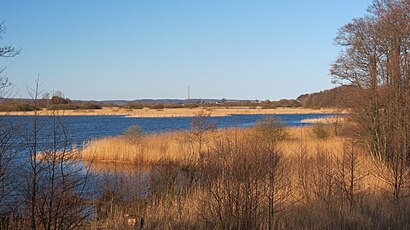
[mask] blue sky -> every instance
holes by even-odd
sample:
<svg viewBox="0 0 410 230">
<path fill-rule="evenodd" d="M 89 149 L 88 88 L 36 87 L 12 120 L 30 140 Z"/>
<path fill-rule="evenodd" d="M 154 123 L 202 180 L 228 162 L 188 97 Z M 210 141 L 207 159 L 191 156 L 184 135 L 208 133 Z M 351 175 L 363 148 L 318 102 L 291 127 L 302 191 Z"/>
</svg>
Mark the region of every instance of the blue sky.
<svg viewBox="0 0 410 230">
<path fill-rule="evenodd" d="M 198 98 L 274 99 L 294 98 L 301 94 L 331 88 L 329 66 L 337 57 L 339 50 L 333 41 L 338 29 L 353 18 L 364 16 L 371 0 L 307 1 L 300 0 L 286 1 L 235 0 L 173 1 L 169 0 L 109 1 L 96 0 L 44 1 L 0 0 L 1 15 L 0 20 L 5 22 L 7 30 L 0 42 L 0 46 L 11 44 L 22 49 L 22 53 L 11 59 L 0 59 L 0 66 L 8 66 L 7 76 L 14 83 L 19 97 L 27 97 L 26 86 L 32 85 L 39 74 L 44 91 L 62 90 L 65 96 L 74 99 L 97 99 L 186 98 L 188 84 L 191 89 L 191 97 Z"/>
</svg>

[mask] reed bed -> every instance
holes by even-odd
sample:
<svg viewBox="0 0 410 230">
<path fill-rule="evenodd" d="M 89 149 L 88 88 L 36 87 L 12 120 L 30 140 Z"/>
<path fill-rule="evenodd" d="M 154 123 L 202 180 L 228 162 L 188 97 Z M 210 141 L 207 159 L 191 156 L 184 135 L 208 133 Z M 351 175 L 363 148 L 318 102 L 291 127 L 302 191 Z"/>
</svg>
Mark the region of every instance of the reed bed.
<svg viewBox="0 0 410 230">
<path fill-rule="evenodd" d="M 183 159 L 183 157 L 178 149 L 179 148 L 179 144 L 178 140 L 184 135 L 183 133 L 173 132 L 175 133 L 156 134 L 145 136 L 137 140 L 132 140 L 129 138 L 124 136 L 108 137 L 92 140 L 86 143 L 80 151 L 82 159 L 86 161 L 103 162 L 128 163 L 149 164 L 154 164 L 164 160 L 175 161 L 179 161 Z"/>
<path fill-rule="evenodd" d="M 261 146 L 254 145 L 258 140 L 251 138 L 259 138 L 254 128 L 239 129 L 235 128 L 207 131 L 200 134 L 189 131 L 147 135 L 134 139 L 125 136 L 109 137 L 91 141 L 80 151 L 84 160 L 96 162 L 110 162 L 109 173 L 124 172 L 119 165 L 125 165 L 127 175 L 131 175 L 134 167 L 145 173 L 144 182 L 132 183 L 132 178 L 119 180 L 117 185 L 109 189 L 117 192 L 110 197 L 126 197 L 142 186 L 149 191 L 147 197 L 141 198 L 137 194 L 133 200 L 118 200 L 112 209 L 112 200 L 100 201 L 101 205 L 111 208 L 101 214 L 101 222 L 96 223 L 96 228 L 110 229 L 116 226 L 148 228 L 179 229 L 235 229 L 248 224 L 265 229 L 271 228 L 273 223 L 277 229 L 322 228 L 370 228 L 377 226 L 389 226 L 393 214 L 408 213 L 398 209 L 386 200 L 391 190 L 391 185 L 380 179 L 379 174 L 388 175 L 382 165 L 378 165 L 362 148 L 346 137 L 336 135 L 332 126 L 326 126 L 327 137 L 325 139 L 317 127 L 284 128 L 286 135 L 278 140 Z M 278 152 L 265 152 L 273 158 L 263 156 L 266 147 Z M 106 172 L 107 168 L 102 163 L 97 170 Z M 402 220 L 392 220 L 403 225 Z M 135 178 L 141 179 L 137 171 Z M 380 211 L 380 207 L 391 212 Z M 276 162 L 277 155 L 280 161 Z"/>
<path fill-rule="evenodd" d="M 85 144 L 83 148 L 79 150 L 80 156 L 83 161 L 93 162 L 94 165 L 98 165 L 97 170 L 103 171 L 112 169 L 130 171 L 137 165 L 147 167 L 164 164 L 195 165 L 202 158 L 198 152 L 198 137 L 187 131 L 165 133 L 146 135 L 136 140 L 132 140 L 128 137 L 124 136 L 108 137 L 92 140 Z M 325 164 L 331 170 L 327 173 L 337 174 L 336 168 L 339 167 L 344 156 L 344 146 L 348 140 L 343 137 L 332 135 L 325 139 L 317 138 L 314 133 L 315 127 L 294 127 L 286 128 L 287 138 L 277 142 L 278 147 L 288 163 L 290 169 L 295 172 L 304 167 L 314 167 Z M 386 188 L 386 183 L 374 176 L 383 170 L 385 170 L 382 165 L 376 165 L 369 155 L 358 149 L 356 154 L 357 172 L 361 177 L 361 185 L 363 190 L 373 188 Z M 214 149 L 216 144 L 222 142 L 227 138 L 232 138 L 236 136 L 238 140 L 243 140 L 251 135 L 254 130 L 250 128 L 243 129 L 235 128 L 210 131 L 202 135 L 202 152 L 206 153 Z M 292 181 L 298 181 L 297 172 L 290 175 Z M 305 164 L 308 163 L 312 165 L 300 165 L 297 163 L 302 157 Z M 325 159 L 318 159 L 319 154 L 323 154 L 328 157 Z"/>
<path fill-rule="evenodd" d="M 188 131 L 183 131 L 155 134 L 146 135 L 138 138 L 134 138 L 123 135 L 112 137 L 106 137 L 99 139 L 95 139 L 85 143 L 84 147 L 79 150 L 81 157 L 84 161 L 116 163 L 139 164 L 145 165 L 160 164 L 163 162 L 186 163 L 190 163 L 187 161 L 195 161 L 199 157 L 196 153 L 199 147 L 199 142 L 201 142 L 201 149 L 204 150 L 211 148 L 212 142 L 232 131 L 231 129 L 226 129 L 222 130 L 215 130 L 200 134 L 201 137 Z"/>
<path fill-rule="evenodd" d="M 122 135 L 91 140 L 84 145 L 79 151 L 82 159 L 86 161 L 114 163 L 148 164 L 155 164 L 163 161 L 180 162 L 190 160 L 190 154 L 198 150 L 198 138 L 189 131 L 173 132 L 147 135 L 135 140 Z M 320 148 L 324 151 L 330 152 L 335 156 L 341 154 L 344 138 L 331 135 L 325 139 L 318 139 L 314 134 L 314 127 L 290 127 L 286 129 L 287 136 L 284 140 L 278 141 L 278 145 L 285 156 L 290 158 L 294 157 L 298 154 L 298 150 L 303 147 L 310 150 L 305 152 L 310 155 L 316 154 L 316 149 Z M 214 148 L 215 143 L 229 137 L 237 136 L 240 141 L 251 135 L 254 129 L 250 128 L 243 129 L 239 128 L 230 128 L 210 131 L 203 134 L 202 139 L 202 151 L 206 151 L 210 149 Z"/>
<path fill-rule="evenodd" d="M 107 137 L 90 141 L 79 151 L 82 160 L 92 162 L 97 165 L 99 170 L 104 171 L 104 168 L 112 169 L 114 164 L 117 170 L 124 168 L 133 168 L 137 165 L 148 167 L 154 165 L 170 163 L 185 165 L 196 164 L 201 157 L 198 153 L 198 141 L 194 135 L 188 131 L 181 131 L 165 133 L 146 135 L 137 140 L 132 140 L 125 136 Z M 287 137 L 277 143 L 278 147 L 293 170 L 297 171 L 299 167 L 306 167 L 296 163 L 303 153 L 303 158 L 313 163 L 319 164 L 322 162 L 314 162 L 318 154 L 323 153 L 329 157 L 329 167 L 336 168 L 338 163 L 343 157 L 343 148 L 344 144 L 347 140 L 343 137 L 332 135 L 325 139 L 317 138 L 314 133 L 315 127 L 292 127 L 286 128 Z M 202 152 L 208 152 L 214 148 L 217 143 L 223 141 L 224 138 L 230 138 L 237 136 L 237 140 L 243 140 L 252 134 L 253 128 L 239 129 L 241 128 L 231 128 L 210 131 L 203 135 Z M 379 187 L 386 187 L 384 183 L 372 175 L 383 169 L 376 165 L 369 155 L 359 152 L 358 151 L 357 156 L 359 164 L 358 168 L 360 176 L 366 174 L 362 179 L 364 188 Z M 297 181 L 296 174 L 292 174 L 292 181 Z"/>
</svg>

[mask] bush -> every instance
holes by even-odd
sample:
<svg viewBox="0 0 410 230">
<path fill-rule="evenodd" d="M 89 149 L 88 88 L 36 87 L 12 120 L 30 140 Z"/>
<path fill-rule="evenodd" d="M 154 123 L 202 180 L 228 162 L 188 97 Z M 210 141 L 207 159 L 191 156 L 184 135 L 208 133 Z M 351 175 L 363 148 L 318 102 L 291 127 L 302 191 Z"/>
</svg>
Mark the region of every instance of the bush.
<svg viewBox="0 0 410 230">
<path fill-rule="evenodd" d="M 130 102 L 132 103 L 127 103 L 125 107 L 129 109 L 143 109 L 145 106 L 143 104 L 139 103 L 134 103 Z"/>
<path fill-rule="evenodd" d="M 187 103 L 189 104 L 184 104 L 184 106 L 182 107 L 187 108 L 192 108 L 190 109 L 195 108 L 199 107 L 199 104 L 193 103 Z"/>
<path fill-rule="evenodd" d="M 77 106 L 73 104 L 52 104 L 46 107 L 48 108 L 46 109 L 51 110 L 73 110 L 78 109 L 78 106 Z"/>
<path fill-rule="evenodd" d="M 288 134 L 284 126 L 281 122 L 281 121 L 275 118 L 271 117 L 268 117 L 258 121 L 257 122 L 254 128 L 255 134 L 257 138 L 261 140 L 272 141 L 285 140 L 288 136 Z"/>
<path fill-rule="evenodd" d="M 5 103 L 0 105 L 0 111 L 5 112 L 18 111 L 24 111 L 22 112 L 30 111 L 39 110 L 39 108 L 31 104 L 24 102 L 7 102 Z"/>
<path fill-rule="evenodd" d="M 128 127 L 129 128 L 125 131 L 124 131 L 122 135 L 129 140 L 135 144 L 136 143 L 142 138 L 145 134 L 142 128 L 138 126 L 135 125 Z"/>
<path fill-rule="evenodd" d="M 162 104 L 154 104 L 150 106 L 150 109 L 155 109 L 160 110 L 165 108 L 166 107 Z"/>
<path fill-rule="evenodd" d="M 77 105 L 78 109 L 102 109 L 102 106 L 100 104 L 92 103 L 82 103 Z"/>
<path fill-rule="evenodd" d="M 183 105 L 181 104 L 167 104 L 163 106 L 166 108 L 183 108 Z"/>
<path fill-rule="evenodd" d="M 53 96 L 50 100 L 52 104 L 71 104 L 71 100 L 70 99 L 57 96 Z"/>
<path fill-rule="evenodd" d="M 316 139 L 320 139 L 324 140 L 329 138 L 330 134 L 329 127 L 326 125 L 322 123 L 318 123 L 314 125 L 312 131 L 312 137 Z"/>
<path fill-rule="evenodd" d="M 261 108 L 264 109 L 275 109 L 278 107 L 276 105 L 272 104 L 264 104 L 264 106 L 263 104 Z"/>
</svg>

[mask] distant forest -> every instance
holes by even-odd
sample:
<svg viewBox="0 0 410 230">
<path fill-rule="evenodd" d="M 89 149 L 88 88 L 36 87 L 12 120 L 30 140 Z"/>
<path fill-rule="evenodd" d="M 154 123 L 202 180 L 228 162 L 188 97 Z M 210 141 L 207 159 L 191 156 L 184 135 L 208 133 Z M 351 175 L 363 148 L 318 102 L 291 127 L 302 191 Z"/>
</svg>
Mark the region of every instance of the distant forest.
<svg viewBox="0 0 410 230">
<path fill-rule="evenodd" d="M 4 99 L 0 106 L 0 111 L 32 111 L 41 109 L 58 110 L 100 109 L 103 107 L 120 107 L 130 109 L 141 109 L 146 108 L 153 109 L 176 108 L 216 107 L 223 107 L 246 106 L 253 108 L 259 107 L 265 109 L 270 109 L 282 107 L 293 108 L 299 107 L 316 109 L 325 108 L 348 108 L 351 104 L 352 97 L 357 93 L 358 89 L 354 86 L 345 85 L 323 91 L 301 95 L 295 99 L 283 99 L 276 101 L 264 100 L 266 101 L 248 100 L 228 100 L 224 98 L 219 100 L 215 99 L 200 99 L 178 100 L 167 99 L 159 100 L 148 100 L 122 101 L 77 101 L 65 98 L 61 94 L 50 97 L 45 97 L 35 103 L 32 99 Z"/>
<path fill-rule="evenodd" d="M 356 95 L 358 91 L 358 87 L 349 85 L 345 85 L 341 86 L 335 88 L 314 93 L 300 95 L 296 100 L 302 104 L 300 106 L 308 108 L 348 108 L 351 106 L 354 95 Z"/>
</svg>

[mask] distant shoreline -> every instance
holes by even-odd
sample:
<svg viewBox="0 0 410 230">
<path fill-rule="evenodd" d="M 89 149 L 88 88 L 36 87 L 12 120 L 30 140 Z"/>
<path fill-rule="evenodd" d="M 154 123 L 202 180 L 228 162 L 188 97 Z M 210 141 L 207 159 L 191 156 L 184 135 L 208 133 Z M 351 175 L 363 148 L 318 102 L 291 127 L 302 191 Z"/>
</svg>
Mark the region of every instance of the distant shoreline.
<svg viewBox="0 0 410 230">
<path fill-rule="evenodd" d="M 269 109 L 242 107 L 214 108 L 210 107 L 206 108 L 204 107 L 192 108 L 177 108 L 153 109 L 143 108 L 145 109 L 127 109 L 115 107 L 103 107 L 102 109 L 94 110 L 57 110 L 53 111 L 49 110 L 45 110 L 37 111 L 38 115 L 48 115 L 55 114 L 61 116 L 115 116 L 138 117 L 193 117 L 202 111 L 204 111 L 212 116 L 227 116 L 235 114 L 245 114 L 243 115 L 252 114 L 323 114 L 344 113 L 348 113 L 347 111 L 335 109 L 318 109 L 296 108 L 281 108 Z M 27 116 L 33 116 L 35 113 L 32 111 L 28 112 L 0 112 L 0 115 Z"/>
<path fill-rule="evenodd" d="M 332 124 L 345 123 L 346 121 L 346 117 L 338 116 L 331 116 L 331 117 L 313 118 L 309 119 L 305 119 L 301 120 L 302 123 L 319 124 Z"/>
</svg>

